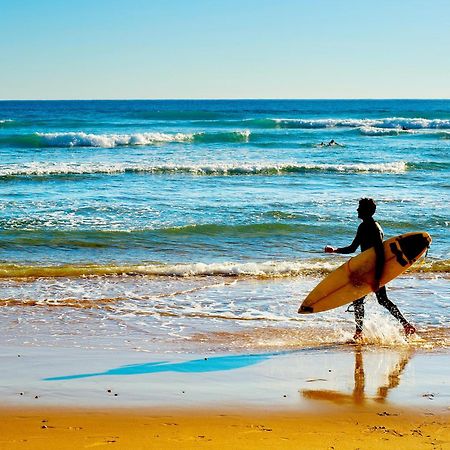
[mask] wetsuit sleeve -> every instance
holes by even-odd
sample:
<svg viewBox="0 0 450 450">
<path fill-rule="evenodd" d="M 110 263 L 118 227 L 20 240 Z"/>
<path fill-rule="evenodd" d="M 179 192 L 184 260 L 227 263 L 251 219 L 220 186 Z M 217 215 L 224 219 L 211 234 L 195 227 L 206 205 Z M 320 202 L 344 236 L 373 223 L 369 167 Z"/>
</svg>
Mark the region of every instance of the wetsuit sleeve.
<svg viewBox="0 0 450 450">
<path fill-rule="evenodd" d="M 353 241 L 349 246 L 336 249 L 336 253 L 345 254 L 354 253 L 360 245 L 360 228 L 359 226 L 355 237 Z"/>
</svg>

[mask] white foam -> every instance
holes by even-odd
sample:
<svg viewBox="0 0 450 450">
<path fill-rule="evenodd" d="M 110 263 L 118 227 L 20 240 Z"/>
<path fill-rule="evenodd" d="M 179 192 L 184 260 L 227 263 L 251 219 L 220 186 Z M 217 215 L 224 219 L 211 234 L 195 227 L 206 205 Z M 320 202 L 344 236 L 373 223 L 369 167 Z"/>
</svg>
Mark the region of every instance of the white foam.
<svg viewBox="0 0 450 450">
<path fill-rule="evenodd" d="M 51 146 L 67 146 L 72 147 L 85 146 L 111 148 L 112 147 L 130 145 L 146 145 L 155 143 L 174 142 L 183 142 L 192 140 L 193 135 L 180 133 L 173 134 L 169 134 L 157 132 L 145 133 L 123 134 L 96 134 L 81 132 L 65 132 L 63 133 L 36 133 L 43 141 L 44 144 Z"/>
<path fill-rule="evenodd" d="M 310 167 L 325 170 L 343 172 L 368 172 L 391 173 L 403 173 L 407 171 L 407 163 L 403 161 L 397 161 L 399 162 L 379 163 L 372 163 L 368 164 L 364 163 L 348 164 L 339 164 L 335 165 L 329 164 L 323 164 Z"/>
<path fill-rule="evenodd" d="M 235 139 L 244 141 L 248 141 L 251 134 L 250 130 L 238 130 L 234 131 L 229 131 L 214 133 L 199 132 L 193 134 L 194 139 L 198 138 L 199 141 L 206 140 L 204 141 L 211 140 L 213 141 L 222 139 L 227 140 L 231 140 Z"/>
<path fill-rule="evenodd" d="M 99 134 L 80 132 L 71 132 L 35 133 L 41 140 L 42 144 L 46 146 L 63 147 L 92 147 L 111 148 L 119 146 L 130 146 L 149 145 L 161 143 L 178 142 L 188 142 L 197 140 L 201 142 L 230 141 L 248 141 L 251 134 L 249 130 L 238 130 L 221 133 L 207 133 L 203 132 L 195 133 L 172 133 L 150 132 L 126 134 Z"/>
<path fill-rule="evenodd" d="M 450 131 L 443 131 L 439 129 L 404 129 L 399 127 L 397 128 L 384 128 L 369 126 L 363 126 L 358 128 L 361 134 L 369 136 L 396 136 L 404 134 L 411 135 L 425 135 L 437 137 L 441 136 L 445 137 L 450 136 Z"/>
<path fill-rule="evenodd" d="M 330 271 L 337 267 L 338 263 L 332 263 L 322 260 L 318 261 L 303 261 L 299 262 L 291 261 L 275 261 L 244 263 L 225 262 L 223 263 L 205 263 L 183 264 L 156 266 L 136 266 L 136 270 L 141 273 L 152 275 L 185 277 L 198 276 L 211 276 L 215 275 L 226 276 L 252 276 L 275 277 L 295 276 L 309 272 L 318 273 L 325 270 Z"/>
<path fill-rule="evenodd" d="M 363 126 L 359 128 L 361 134 L 369 136 L 387 136 L 391 135 L 394 136 L 407 133 L 408 132 L 401 129 L 396 128 L 392 129 L 387 128 L 379 128 L 371 126 Z"/>
<path fill-rule="evenodd" d="M 402 130 L 403 128 L 410 129 L 450 129 L 450 119 L 436 119 L 413 118 L 393 117 L 392 118 L 370 119 L 333 119 L 329 118 L 325 119 L 272 119 L 276 124 L 303 128 L 321 128 L 344 127 L 354 128 L 365 127 L 370 127 Z"/>
<path fill-rule="evenodd" d="M 230 175 L 256 175 L 261 174 L 272 175 L 312 171 L 352 172 L 403 173 L 407 171 L 408 167 L 406 162 L 402 161 L 383 163 L 328 164 L 318 164 L 286 163 L 272 164 L 263 162 L 237 164 L 233 163 L 214 163 L 178 164 L 120 163 L 68 163 L 60 162 L 56 163 L 46 162 L 20 164 L 0 165 L 0 177 L 17 176 L 34 176 L 82 174 L 113 174 L 129 172 L 156 173 L 165 173 L 172 174 L 181 173 L 195 175 L 225 176 Z"/>
</svg>

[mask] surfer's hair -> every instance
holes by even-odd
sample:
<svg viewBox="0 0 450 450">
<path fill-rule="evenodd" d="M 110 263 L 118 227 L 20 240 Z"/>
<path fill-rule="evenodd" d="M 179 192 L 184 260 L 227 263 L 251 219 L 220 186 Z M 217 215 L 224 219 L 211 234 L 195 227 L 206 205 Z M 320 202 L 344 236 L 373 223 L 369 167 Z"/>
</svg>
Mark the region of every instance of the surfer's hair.
<svg viewBox="0 0 450 450">
<path fill-rule="evenodd" d="M 361 208 L 362 209 L 372 216 L 375 212 L 376 210 L 376 206 L 375 201 L 371 198 L 361 198 L 359 201 L 359 205 Z"/>
</svg>

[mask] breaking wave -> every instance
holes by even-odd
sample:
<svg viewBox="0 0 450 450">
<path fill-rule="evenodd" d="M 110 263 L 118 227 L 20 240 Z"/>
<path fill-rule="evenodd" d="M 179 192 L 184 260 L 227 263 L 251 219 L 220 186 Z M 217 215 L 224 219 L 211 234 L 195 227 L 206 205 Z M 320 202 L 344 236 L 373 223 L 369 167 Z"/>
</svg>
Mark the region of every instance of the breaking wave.
<svg viewBox="0 0 450 450">
<path fill-rule="evenodd" d="M 403 173 L 412 168 L 421 168 L 417 165 L 411 165 L 403 161 L 383 163 L 324 164 L 318 164 L 286 163 L 272 164 L 264 162 L 239 164 L 233 163 L 199 164 L 164 164 L 156 165 L 140 163 L 135 164 L 119 163 L 104 164 L 100 163 L 32 163 L 24 164 L 0 165 L 0 178 L 6 179 L 26 176 L 39 177 L 77 175 L 135 173 L 162 174 L 183 174 L 201 176 L 264 175 L 272 175 L 295 174 L 313 172 L 362 173 L 391 173 L 396 174 Z"/>
<path fill-rule="evenodd" d="M 376 128 L 401 130 L 400 131 L 427 129 L 450 129 L 450 119 L 436 119 L 414 118 L 402 118 L 392 117 L 394 118 L 370 119 L 334 119 L 330 118 L 318 119 L 298 119 L 294 118 L 282 119 L 269 119 L 277 126 L 281 128 L 334 128 L 338 127 L 353 128 L 369 127 Z"/>
<path fill-rule="evenodd" d="M 327 273 L 334 269 L 336 265 L 317 260 L 298 262 L 286 262 L 236 263 L 210 263 L 174 264 L 120 265 L 78 265 L 56 266 L 34 266 L 0 265 L 0 278 L 32 278 L 47 277 L 51 278 L 64 277 L 74 277 L 120 275 L 132 275 L 183 277 L 214 276 L 251 277 L 280 277 Z"/>
<path fill-rule="evenodd" d="M 338 267 L 346 259 L 336 258 L 331 262 L 322 258 L 294 261 L 282 261 L 248 262 L 243 263 L 235 262 L 167 264 L 102 265 L 92 264 L 81 265 L 43 266 L 0 264 L 0 279 L 31 278 L 90 277 L 95 276 L 122 276 L 187 277 L 202 277 L 207 276 L 272 278 L 304 276 L 324 276 Z M 430 260 L 412 266 L 406 273 L 427 274 L 441 273 L 445 274 L 450 273 L 450 260 Z"/>
<path fill-rule="evenodd" d="M 445 138 L 450 137 L 450 131 L 444 131 L 437 129 L 434 130 L 430 129 L 423 129 L 419 130 L 415 129 L 389 128 L 385 128 L 369 126 L 365 126 L 358 128 L 360 133 L 367 136 L 387 136 L 410 135 L 416 135 L 434 137 L 441 137 Z"/>
<path fill-rule="evenodd" d="M 11 119 L 0 119 L 0 128 L 2 128 L 11 127 L 15 125 L 15 121 Z"/>
<path fill-rule="evenodd" d="M 251 133 L 247 130 L 236 131 L 212 133 L 199 132 L 199 133 L 172 133 L 151 132 L 127 134 L 97 134 L 81 132 L 63 132 L 41 133 L 39 132 L 28 135 L 18 135 L 3 137 L 0 140 L 0 144 L 7 145 L 36 148 L 47 147 L 89 147 L 110 148 L 124 146 L 130 146 L 151 145 L 175 142 L 185 142 L 204 143 L 222 142 L 226 143 L 233 142 L 247 142 Z"/>
</svg>

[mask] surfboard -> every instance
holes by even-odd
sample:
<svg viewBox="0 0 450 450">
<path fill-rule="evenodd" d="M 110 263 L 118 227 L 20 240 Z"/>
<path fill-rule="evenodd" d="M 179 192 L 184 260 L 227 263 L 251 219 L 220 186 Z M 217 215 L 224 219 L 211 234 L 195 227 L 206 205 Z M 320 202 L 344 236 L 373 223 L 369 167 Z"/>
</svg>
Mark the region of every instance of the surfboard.
<svg viewBox="0 0 450 450">
<path fill-rule="evenodd" d="M 376 255 L 373 247 L 351 258 L 345 263 L 333 271 L 314 288 L 304 300 L 297 311 L 302 314 L 306 314 L 326 311 L 344 305 L 373 292 L 372 285 L 374 281 Z M 385 255 L 385 263 L 380 283 L 380 287 L 384 285 L 404 272 L 422 256 L 431 244 L 431 236 L 425 232 L 411 232 L 394 237 L 383 242 Z"/>
</svg>

